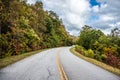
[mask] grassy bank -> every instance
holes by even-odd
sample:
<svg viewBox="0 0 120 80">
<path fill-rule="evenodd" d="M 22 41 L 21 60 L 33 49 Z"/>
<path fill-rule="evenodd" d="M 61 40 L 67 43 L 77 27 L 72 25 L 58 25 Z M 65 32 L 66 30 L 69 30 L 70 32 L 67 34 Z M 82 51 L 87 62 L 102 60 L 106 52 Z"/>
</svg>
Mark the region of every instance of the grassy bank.
<svg viewBox="0 0 120 80">
<path fill-rule="evenodd" d="M 27 57 L 35 54 L 42 51 L 47 50 L 45 49 L 41 50 L 39 50 L 26 53 L 14 56 L 7 57 L 2 59 L 0 59 L 0 69 L 9 65 L 18 61 Z"/>
<path fill-rule="evenodd" d="M 96 65 L 102 68 L 111 72 L 120 76 L 120 69 L 115 68 L 106 64 L 91 58 L 86 57 L 75 51 L 75 48 L 71 48 L 70 51 L 75 55 L 83 59 Z"/>
</svg>

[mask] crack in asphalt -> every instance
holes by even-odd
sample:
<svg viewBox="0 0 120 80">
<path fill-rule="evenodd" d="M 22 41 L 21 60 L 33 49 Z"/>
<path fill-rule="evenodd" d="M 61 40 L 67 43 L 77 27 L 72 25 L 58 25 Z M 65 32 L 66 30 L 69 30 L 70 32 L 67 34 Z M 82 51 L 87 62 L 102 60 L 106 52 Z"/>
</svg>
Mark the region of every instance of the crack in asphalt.
<svg viewBox="0 0 120 80">
<path fill-rule="evenodd" d="M 47 80 L 49 80 L 50 76 L 52 76 L 51 72 L 50 72 L 49 68 L 47 68 L 48 74 Z"/>
</svg>

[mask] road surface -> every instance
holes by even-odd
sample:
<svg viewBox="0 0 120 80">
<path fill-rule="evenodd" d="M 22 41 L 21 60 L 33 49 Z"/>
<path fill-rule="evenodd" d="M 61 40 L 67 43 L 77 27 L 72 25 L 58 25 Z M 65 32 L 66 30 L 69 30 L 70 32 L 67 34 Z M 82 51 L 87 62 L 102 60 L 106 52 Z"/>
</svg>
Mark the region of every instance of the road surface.
<svg viewBox="0 0 120 80">
<path fill-rule="evenodd" d="M 56 48 L 52 49 L 45 51 L 39 53 L 29 57 L 17 62 L 16 63 L 9 66 L 0 70 L 0 80 L 60 80 L 60 79 L 56 63 L 56 54 L 59 49 L 60 48 Z"/>
<path fill-rule="evenodd" d="M 115 75 L 114 74 L 107 71 L 95 65 L 84 60 L 79 58 L 74 55 L 69 51 L 70 47 L 65 47 L 67 48 L 62 48 L 62 50 L 60 54 L 61 62 L 69 78 L 69 80 L 120 80 L 120 77 Z"/>
<path fill-rule="evenodd" d="M 69 51 L 70 47 L 63 47 L 59 48 L 55 48 L 44 51 L 29 57 L 15 63 L 4 68 L 0 70 L 0 80 L 60 80 L 60 74 L 59 76 L 58 66 L 56 60 L 56 54 L 59 53 L 59 57 L 62 64 L 67 75 L 69 79 L 70 80 L 120 80 L 120 77 L 111 73 L 92 64 L 79 58 L 75 56 Z"/>
</svg>

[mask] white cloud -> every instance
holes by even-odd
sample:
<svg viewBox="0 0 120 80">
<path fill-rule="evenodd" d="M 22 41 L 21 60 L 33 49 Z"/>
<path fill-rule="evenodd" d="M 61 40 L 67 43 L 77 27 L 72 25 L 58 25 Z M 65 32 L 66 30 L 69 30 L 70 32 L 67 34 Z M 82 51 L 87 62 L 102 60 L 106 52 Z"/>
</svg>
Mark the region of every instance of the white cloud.
<svg viewBox="0 0 120 80">
<path fill-rule="evenodd" d="M 27 3 L 32 4 L 33 4 L 38 0 L 27 0 Z"/>
<path fill-rule="evenodd" d="M 83 28 L 83 25 L 90 25 L 95 28 L 100 29 L 106 33 L 110 33 L 110 30 L 115 27 L 116 24 L 119 29 L 120 27 L 120 9 L 119 11 L 120 7 L 120 0 L 114 0 L 116 1 L 110 0 L 97 0 L 100 4 L 101 5 L 90 6 L 92 5 L 88 2 L 91 0 L 39 0 L 43 2 L 44 8 L 46 10 L 52 10 L 58 14 L 60 18 L 62 18 L 64 24 L 68 32 L 69 30 L 70 34 L 78 35 L 78 34 L 80 30 L 82 26 Z M 30 2 L 34 2 L 36 0 L 27 0 Z"/>
<path fill-rule="evenodd" d="M 91 9 L 93 9 L 93 12 L 99 12 L 99 6 L 97 6 L 99 5 L 95 6 Z"/>
<path fill-rule="evenodd" d="M 100 18 L 101 20 L 106 21 L 114 20 L 114 17 L 107 15 L 101 15 Z"/>
<path fill-rule="evenodd" d="M 120 26 L 120 21 L 116 23 L 118 24 L 116 25 Z"/>
<path fill-rule="evenodd" d="M 77 35 L 76 34 L 78 35 L 78 32 L 76 31 L 80 31 L 81 27 L 82 27 L 87 23 L 85 22 L 89 19 L 86 17 L 89 17 L 90 12 L 91 8 L 90 10 L 90 4 L 88 0 L 42 0 L 43 4 L 44 4 L 44 8 L 47 10 L 52 10 L 56 12 L 60 17 L 61 19 L 62 17 L 63 22 L 66 27 L 66 31 L 67 29 L 70 33 L 71 34 L 75 33 L 73 34 Z M 76 32 L 73 32 L 74 31 Z"/>
<path fill-rule="evenodd" d="M 72 35 L 76 35 L 80 34 L 80 30 L 71 30 L 70 34 Z"/>
<path fill-rule="evenodd" d="M 68 10 L 69 8 L 71 12 L 77 14 L 81 14 L 82 15 L 86 14 L 87 11 L 89 11 L 89 5 L 88 1 L 84 0 L 68 0 L 70 1 L 67 0 L 67 5 L 68 3 L 67 7 L 68 5 Z"/>
<path fill-rule="evenodd" d="M 96 28 L 100 29 L 106 34 L 110 33 L 111 29 L 112 29 L 116 27 L 120 28 L 120 25 L 118 25 L 120 21 L 120 14 L 119 16 L 120 12 L 119 10 L 120 8 L 120 4 L 119 6 L 120 0 L 114 0 L 116 1 L 110 0 L 96 0 L 101 3 L 100 7 L 95 7 L 97 6 L 92 7 L 92 9 L 94 13 L 93 14 L 97 15 L 99 18 L 92 23 L 91 22 L 92 26 L 94 26 Z"/>
</svg>

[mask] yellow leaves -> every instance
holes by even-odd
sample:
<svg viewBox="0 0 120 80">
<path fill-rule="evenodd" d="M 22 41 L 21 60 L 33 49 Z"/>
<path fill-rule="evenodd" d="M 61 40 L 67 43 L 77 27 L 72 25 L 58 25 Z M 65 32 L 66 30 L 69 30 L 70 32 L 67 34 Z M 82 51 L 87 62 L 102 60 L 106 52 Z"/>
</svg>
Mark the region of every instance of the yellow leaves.
<svg viewBox="0 0 120 80">
<path fill-rule="evenodd" d="M 100 43 L 97 41 L 95 41 L 94 45 L 93 43 L 94 47 L 95 48 L 97 49 L 99 47 Z"/>
<path fill-rule="evenodd" d="M 23 16 L 21 16 L 19 21 L 21 25 L 19 26 L 26 28 L 26 26 L 29 26 L 29 20 L 27 19 Z"/>
<path fill-rule="evenodd" d="M 107 59 L 107 55 L 106 54 L 102 54 L 101 56 L 103 59 Z"/>
<path fill-rule="evenodd" d="M 106 47 L 103 48 L 104 52 L 109 53 L 110 53 L 110 48 Z"/>
<path fill-rule="evenodd" d="M 33 37 L 39 40 L 40 40 L 39 36 L 37 35 L 33 29 L 28 29 L 30 30 L 26 31 L 26 34 L 29 35 L 27 36 L 32 38 Z"/>
<path fill-rule="evenodd" d="M 105 53 L 117 54 L 117 48 L 115 47 L 104 47 L 103 50 Z"/>
<path fill-rule="evenodd" d="M 86 51 L 85 54 L 88 58 L 89 57 L 94 58 L 95 54 L 93 50 L 91 49 L 90 49 Z"/>
<path fill-rule="evenodd" d="M 116 47 L 112 47 L 111 50 L 111 52 L 116 52 L 117 50 L 117 48 Z"/>
</svg>

